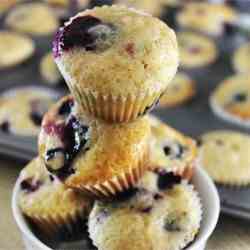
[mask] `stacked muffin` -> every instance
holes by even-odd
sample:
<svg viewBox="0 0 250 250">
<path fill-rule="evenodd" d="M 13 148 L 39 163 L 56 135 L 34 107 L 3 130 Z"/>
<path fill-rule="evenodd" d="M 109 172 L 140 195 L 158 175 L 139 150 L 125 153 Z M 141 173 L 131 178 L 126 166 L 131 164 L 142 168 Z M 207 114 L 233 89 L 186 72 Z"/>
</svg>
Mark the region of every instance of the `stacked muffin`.
<svg viewBox="0 0 250 250">
<path fill-rule="evenodd" d="M 192 176 L 196 161 L 196 146 L 192 139 L 188 138 L 151 116 L 146 115 L 155 105 L 170 83 L 176 72 L 178 64 L 178 52 L 175 34 L 168 26 L 156 18 L 138 11 L 119 6 L 104 6 L 85 11 L 70 19 L 57 33 L 53 47 L 55 60 L 71 91 L 72 95 L 63 98 L 47 112 L 43 119 L 39 140 L 39 156 L 23 170 L 19 178 L 20 188 L 19 205 L 27 219 L 43 233 L 51 237 L 73 235 L 77 232 L 84 235 L 84 225 L 88 225 L 88 232 L 94 246 L 102 250 L 150 249 L 169 250 L 182 249 L 192 242 L 199 231 L 201 216 L 201 207 L 199 197 L 192 185 L 188 183 Z"/>
</svg>

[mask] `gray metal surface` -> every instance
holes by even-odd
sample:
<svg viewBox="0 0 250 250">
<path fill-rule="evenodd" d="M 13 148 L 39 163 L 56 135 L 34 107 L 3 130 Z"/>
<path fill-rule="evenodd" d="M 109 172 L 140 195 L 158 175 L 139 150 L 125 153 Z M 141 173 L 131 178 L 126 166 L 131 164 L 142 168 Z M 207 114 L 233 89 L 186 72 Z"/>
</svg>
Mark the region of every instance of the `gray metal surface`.
<svg viewBox="0 0 250 250">
<path fill-rule="evenodd" d="M 208 68 L 190 71 L 188 73 L 194 78 L 197 83 L 197 94 L 191 102 L 178 108 L 166 109 L 156 109 L 153 113 L 172 126 L 187 134 L 196 138 L 203 133 L 215 129 L 226 129 L 239 130 L 250 134 L 250 130 L 240 128 L 223 121 L 214 116 L 209 107 L 208 98 L 211 93 L 221 80 L 233 73 L 230 63 L 230 58 L 232 51 L 228 50 L 229 47 L 235 47 L 235 42 L 239 39 L 232 39 L 231 41 L 227 40 L 220 40 L 218 44 L 222 50 L 219 58 L 215 64 Z M 0 93 L 7 89 L 14 87 L 26 85 L 31 85 L 44 86 L 38 70 L 39 61 L 43 54 L 51 49 L 51 37 L 35 39 L 37 49 L 35 55 L 28 61 L 14 68 L 4 71 L 0 71 Z M 222 204 L 222 212 L 234 216 L 250 220 L 250 188 L 238 189 L 234 189 L 218 186 Z M 29 160 L 37 154 L 37 147 L 36 138 L 24 138 L 11 135 L 6 135 L 0 132 L 0 153 L 16 158 L 24 160 Z M 58 89 L 59 93 L 63 93 L 66 89 Z M 1 19 L 0 21 L 0 29 L 1 27 Z"/>
</svg>

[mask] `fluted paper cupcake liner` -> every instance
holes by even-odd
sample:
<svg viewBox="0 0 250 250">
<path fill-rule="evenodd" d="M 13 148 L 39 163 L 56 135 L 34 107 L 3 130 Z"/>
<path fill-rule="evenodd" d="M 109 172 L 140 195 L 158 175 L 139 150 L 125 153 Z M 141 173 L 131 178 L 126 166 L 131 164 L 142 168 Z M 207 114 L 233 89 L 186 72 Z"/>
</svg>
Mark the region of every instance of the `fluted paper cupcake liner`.
<svg viewBox="0 0 250 250">
<path fill-rule="evenodd" d="M 84 227 L 86 220 L 86 209 L 77 209 L 66 214 L 64 213 L 53 213 L 53 211 L 46 216 L 38 214 L 32 215 L 25 215 L 28 221 L 41 233 L 43 237 L 49 238 L 62 237 L 62 236 L 66 238 L 69 237 L 69 238 L 74 236 L 74 234 L 79 233 L 78 231 L 82 228 Z"/>
<path fill-rule="evenodd" d="M 73 185 L 70 183 L 66 183 L 68 186 L 82 192 L 87 195 L 93 197 L 93 196 L 98 199 L 107 199 L 113 197 L 117 194 L 125 191 L 135 186 L 139 180 L 148 168 L 149 167 L 148 162 L 148 150 L 146 150 L 142 155 L 138 161 L 132 165 L 131 166 L 128 171 L 125 171 L 104 182 L 94 183 L 95 184 L 83 183 L 78 183 L 77 185 Z"/>
<path fill-rule="evenodd" d="M 157 104 L 162 93 L 161 91 L 156 91 L 158 92 L 148 94 L 130 95 L 126 97 L 120 96 L 115 96 L 111 94 L 107 95 L 101 93 L 95 92 L 86 91 L 82 89 L 77 89 L 80 87 L 75 87 L 72 92 L 77 101 L 81 106 L 84 110 L 94 117 L 102 119 L 109 122 L 128 122 L 134 120 L 138 117 L 144 115 L 150 111 Z"/>
</svg>

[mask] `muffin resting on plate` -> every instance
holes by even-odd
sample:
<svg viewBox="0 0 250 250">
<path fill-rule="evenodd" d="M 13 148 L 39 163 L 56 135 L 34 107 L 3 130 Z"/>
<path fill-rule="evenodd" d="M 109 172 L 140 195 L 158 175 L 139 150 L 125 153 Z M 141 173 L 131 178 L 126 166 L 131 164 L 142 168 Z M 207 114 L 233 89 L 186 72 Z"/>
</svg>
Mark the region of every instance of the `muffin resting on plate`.
<svg viewBox="0 0 250 250">
<path fill-rule="evenodd" d="M 96 202 L 93 209 L 90 214 L 88 223 L 90 236 L 94 244 L 98 249 L 107 250 L 115 250 L 119 249 L 128 250 L 149 250 L 153 249 L 164 250 L 181 250 L 193 241 L 199 230 L 202 212 L 200 200 L 197 193 L 193 190 L 193 186 L 185 183 L 181 183 L 180 180 L 174 180 L 171 185 L 162 186 L 157 184 L 164 182 L 164 176 L 154 172 L 147 172 L 138 187 L 124 194 L 112 203 Z"/>
<path fill-rule="evenodd" d="M 22 171 L 18 179 L 20 187 L 19 200 L 19 205 L 22 211 L 29 221 L 44 234 L 49 237 L 54 237 L 59 234 L 61 236 L 70 236 L 78 230 L 83 230 L 88 214 L 91 210 L 92 202 L 88 199 L 75 192 L 74 190 L 68 188 L 56 177 L 48 173 L 42 160 L 38 157 L 37 157 L 28 164 Z"/>
<path fill-rule="evenodd" d="M 134 186 L 138 180 L 149 166 L 147 160 L 149 156 L 148 151 L 149 146 L 150 130 L 149 122 L 147 118 L 141 118 L 129 123 L 115 124 L 110 124 L 97 120 L 86 117 L 72 97 L 69 96 L 64 98 L 60 101 L 44 116 L 41 133 L 39 139 L 39 154 L 45 159 L 45 163 L 48 169 L 60 178 L 68 186 L 98 197 L 108 197 Z"/>
<path fill-rule="evenodd" d="M 170 83 L 176 72 L 178 64 L 178 54 L 176 38 L 174 33 L 168 26 L 158 19 L 144 13 L 135 10 L 120 6 L 104 6 L 85 11 L 72 18 L 59 31 L 54 42 L 54 57 L 68 85 L 77 101 L 86 111 L 94 116 L 108 121 L 117 122 L 121 122 L 130 121 L 147 112 L 152 108 Z"/>
<path fill-rule="evenodd" d="M 0 131 L 7 133 L 24 136 L 38 136 L 41 126 L 42 118 L 49 108 L 55 102 L 56 96 L 47 89 L 32 87 L 27 87 L 23 88 L 13 89 L 5 92 L 0 98 Z"/>
<path fill-rule="evenodd" d="M 250 74 L 240 74 L 236 75 L 230 77 L 226 79 L 220 84 L 218 86 L 215 90 L 210 99 L 210 105 L 215 114 L 219 117 L 229 122 L 237 124 L 244 127 L 250 127 Z"/>
<path fill-rule="evenodd" d="M 206 170 L 213 180 L 220 184 L 228 185 L 233 186 L 245 186 L 250 184 L 250 135 L 234 131 L 225 130 L 209 132 L 201 136 L 200 141 L 200 146 L 199 155 L 200 165 Z"/>
<path fill-rule="evenodd" d="M 181 176 L 186 179 L 190 180 L 193 174 L 193 170 L 196 165 L 197 150 L 196 143 L 190 138 L 185 136 L 176 130 L 165 124 L 155 117 L 150 115 L 151 133 L 151 144 L 150 165 L 152 169 L 165 169 L 166 172 L 172 172 L 177 175 Z"/>
</svg>

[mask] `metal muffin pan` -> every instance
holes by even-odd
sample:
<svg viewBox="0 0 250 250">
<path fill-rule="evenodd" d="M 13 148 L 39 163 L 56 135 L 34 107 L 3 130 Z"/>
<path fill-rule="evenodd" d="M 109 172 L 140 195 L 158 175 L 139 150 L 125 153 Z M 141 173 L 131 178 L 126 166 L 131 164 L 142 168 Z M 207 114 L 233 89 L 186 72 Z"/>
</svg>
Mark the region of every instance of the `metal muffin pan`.
<svg viewBox="0 0 250 250">
<path fill-rule="evenodd" d="M 197 94 L 191 102 L 176 108 L 166 109 L 155 109 L 153 113 L 172 126 L 178 129 L 184 133 L 197 139 L 202 133 L 216 129 L 229 129 L 250 133 L 250 129 L 245 129 L 228 123 L 216 117 L 212 112 L 209 106 L 209 97 L 212 92 L 220 81 L 234 73 L 231 66 L 230 56 L 232 55 L 232 51 L 228 51 L 222 50 L 219 59 L 212 65 L 208 67 L 190 71 L 182 70 L 187 73 L 197 82 Z M 42 56 L 51 49 L 51 37 L 34 38 L 37 50 L 31 59 L 20 65 L 4 71 L 0 71 L 0 94 L 4 91 L 12 88 L 30 85 L 45 86 L 39 73 L 39 63 Z M 250 221 L 250 188 L 240 188 L 236 189 L 217 185 L 219 191 L 222 207 L 222 212 L 229 215 L 245 219 Z M 37 155 L 37 145 L 36 138 L 27 138 L 11 135 L 4 134 L 0 131 L 0 153 L 16 159 L 28 161 Z M 57 88 L 58 93 L 62 95 L 66 93 L 66 88 Z M 165 20 L 169 17 L 164 14 L 163 19 Z M 2 26 L 2 21 L 0 18 L 0 29 Z M 220 39 L 219 45 L 224 43 Z M 170 17 L 173 13 L 169 13 Z M 235 42 L 234 38 L 231 42 Z M 228 40 L 224 42 L 228 43 Z"/>
</svg>

